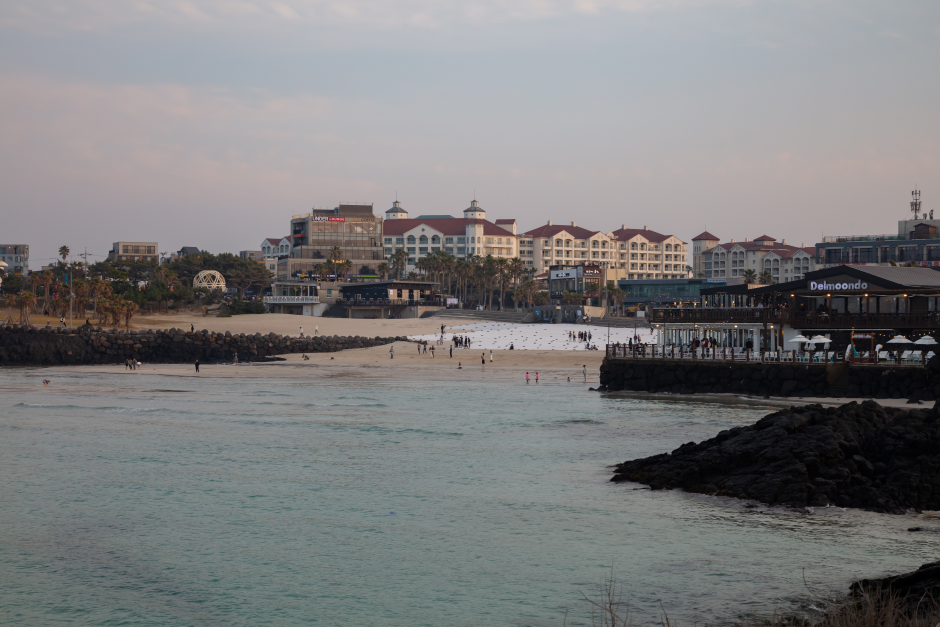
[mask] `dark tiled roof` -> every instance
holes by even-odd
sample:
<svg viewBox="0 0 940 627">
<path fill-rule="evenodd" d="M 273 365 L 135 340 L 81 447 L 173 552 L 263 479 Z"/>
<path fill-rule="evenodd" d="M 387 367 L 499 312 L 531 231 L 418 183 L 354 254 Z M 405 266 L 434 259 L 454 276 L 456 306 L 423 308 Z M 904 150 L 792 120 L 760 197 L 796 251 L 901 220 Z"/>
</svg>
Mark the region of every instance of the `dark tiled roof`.
<svg viewBox="0 0 940 627">
<path fill-rule="evenodd" d="M 466 227 L 471 224 L 483 224 L 483 235 L 506 236 L 512 234 L 488 221 L 462 218 L 452 218 L 416 219 L 399 219 L 384 221 L 383 226 L 383 235 L 401 235 L 417 227 L 424 225 L 445 235 L 462 236 L 466 234 Z"/>
<path fill-rule="evenodd" d="M 497 219 L 496 221 L 495 219 L 495 224 L 511 224 L 517 221 L 514 219 Z"/>
<path fill-rule="evenodd" d="M 692 238 L 692 241 L 701 240 L 713 240 L 717 241 L 721 239 L 717 237 L 706 231 L 695 237 Z"/>
<path fill-rule="evenodd" d="M 562 232 L 566 232 L 576 239 L 588 239 L 601 231 L 592 231 L 579 227 L 567 225 L 544 225 L 523 233 L 525 236 L 535 238 L 547 238 L 554 237 Z"/>
<path fill-rule="evenodd" d="M 856 271 L 864 273 L 911 288 L 922 287 L 940 287 L 940 272 L 930 268 L 912 267 L 874 266 L 864 266 L 854 265 L 849 267 Z"/>
<path fill-rule="evenodd" d="M 643 229 L 619 229 L 613 232 L 614 236 L 620 241 L 628 240 L 638 235 L 639 235 L 652 242 L 661 242 L 670 237 L 673 237 L 670 235 L 664 235 L 654 231 Z"/>
<path fill-rule="evenodd" d="M 776 239 L 767 235 L 763 235 L 763 236 L 756 238 L 753 239 L 756 241 L 776 241 Z"/>
</svg>

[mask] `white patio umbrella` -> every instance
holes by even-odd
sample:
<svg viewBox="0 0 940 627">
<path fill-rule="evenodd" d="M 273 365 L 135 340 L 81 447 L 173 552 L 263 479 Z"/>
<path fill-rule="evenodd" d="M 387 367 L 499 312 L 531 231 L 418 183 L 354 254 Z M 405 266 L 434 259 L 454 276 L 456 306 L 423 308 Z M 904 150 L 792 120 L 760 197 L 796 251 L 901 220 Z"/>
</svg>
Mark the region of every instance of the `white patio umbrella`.
<svg viewBox="0 0 940 627">
<path fill-rule="evenodd" d="M 913 344 L 922 346 L 927 345 L 936 345 L 937 343 L 935 339 L 928 335 L 926 335 L 913 342 Z"/>
<path fill-rule="evenodd" d="M 831 341 L 830 339 L 824 336 L 820 335 L 816 335 L 810 338 L 809 342 L 814 344 L 819 343 L 830 343 Z"/>
<path fill-rule="evenodd" d="M 885 343 L 890 344 L 913 344 L 913 342 L 905 337 L 901 335 L 897 335 Z"/>
<path fill-rule="evenodd" d="M 810 340 L 801 334 L 789 340 L 789 343 L 802 343 L 809 342 Z"/>
</svg>

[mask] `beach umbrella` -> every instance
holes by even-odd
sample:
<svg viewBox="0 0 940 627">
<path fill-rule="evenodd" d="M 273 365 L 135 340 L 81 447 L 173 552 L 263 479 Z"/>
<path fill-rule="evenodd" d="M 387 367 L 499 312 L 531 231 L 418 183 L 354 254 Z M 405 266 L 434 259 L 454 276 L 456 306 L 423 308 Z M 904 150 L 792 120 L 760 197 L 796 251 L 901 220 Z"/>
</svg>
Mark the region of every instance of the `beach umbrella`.
<svg viewBox="0 0 940 627">
<path fill-rule="evenodd" d="M 816 335 L 809 339 L 807 343 L 815 348 L 815 345 L 820 343 L 827 344 L 831 342 L 830 339 L 820 335 Z"/>
<path fill-rule="evenodd" d="M 788 341 L 791 343 L 802 343 L 809 342 L 810 340 L 801 334 L 797 336 L 790 340 Z"/>
<path fill-rule="evenodd" d="M 913 342 L 905 337 L 901 335 L 897 335 L 885 343 L 890 344 L 913 344 Z"/>
<path fill-rule="evenodd" d="M 935 339 L 929 335 L 925 335 L 914 342 L 915 345 L 936 345 L 937 343 Z"/>
</svg>

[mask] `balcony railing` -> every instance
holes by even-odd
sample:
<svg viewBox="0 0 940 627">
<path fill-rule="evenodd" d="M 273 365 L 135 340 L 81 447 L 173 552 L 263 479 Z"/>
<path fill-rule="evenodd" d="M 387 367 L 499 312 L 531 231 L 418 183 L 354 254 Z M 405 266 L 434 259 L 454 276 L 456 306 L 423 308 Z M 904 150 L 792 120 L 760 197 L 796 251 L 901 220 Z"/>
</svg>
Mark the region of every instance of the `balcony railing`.
<svg viewBox="0 0 940 627">
<path fill-rule="evenodd" d="M 793 327 L 799 329 L 812 329 L 816 328 L 827 329 L 833 328 L 846 329 L 854 328 L 869 329 L 907 329 L 936 328 L 940 323 L 940 313 L 934 312 L 915 314 L 876 313 L 866 314 L 842 313 L 825 314 L 808 313 L 787 314 L 785 321 Z"/>
<path fill-rule="evenodd" d="M 761 323 L 765 322 L 776 323 L 782 321 L 783 311 L 770 308 L 664 308 L 660 309 L 653 309 L 652 322 L 657 323 L 676 323 L 685 322 L 698 323 L 711 322 L 715 323 L 722 322 Z"/>
<path fill-rule="evenodd" d="M 669 308 L 653 309 L 651 323 L 786 323 L 797 329 L 919 329 L 940 327 L 940 312 L 909 314 L 881 313 L 835 313 L 829 314 L 794 312 L 783 309 L 763 308 Z"/>
<path fill-rule="evenodd" d="M 263 302 L 266 304 L 319 304 L 320 302 L 318 296 L 270 296 L 264 297 Z"/>
</svg>

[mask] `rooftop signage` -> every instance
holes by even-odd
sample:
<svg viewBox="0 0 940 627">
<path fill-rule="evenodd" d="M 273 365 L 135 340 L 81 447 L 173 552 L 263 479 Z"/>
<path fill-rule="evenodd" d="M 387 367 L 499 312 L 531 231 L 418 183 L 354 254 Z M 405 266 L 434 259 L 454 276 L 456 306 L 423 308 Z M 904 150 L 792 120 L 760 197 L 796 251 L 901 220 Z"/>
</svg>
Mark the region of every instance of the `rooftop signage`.
<svg viewBox="0 0 940 627">
<path fill-rule="evenodd" d="M 829 291 L 850 290 L 861 290 L 868 289 L 868 283 L 859 281 L 855 282 L 846 282 L 832 283 L 811 281 L 809 284 L 809 290 Z"/>
<path fill-rule="evenodd" d="M 324 222 L 322 221 L 339 222 L 345 222 L 346 218 L 341 216 L 311 216 L 311 221 Z"/>
</svg>

